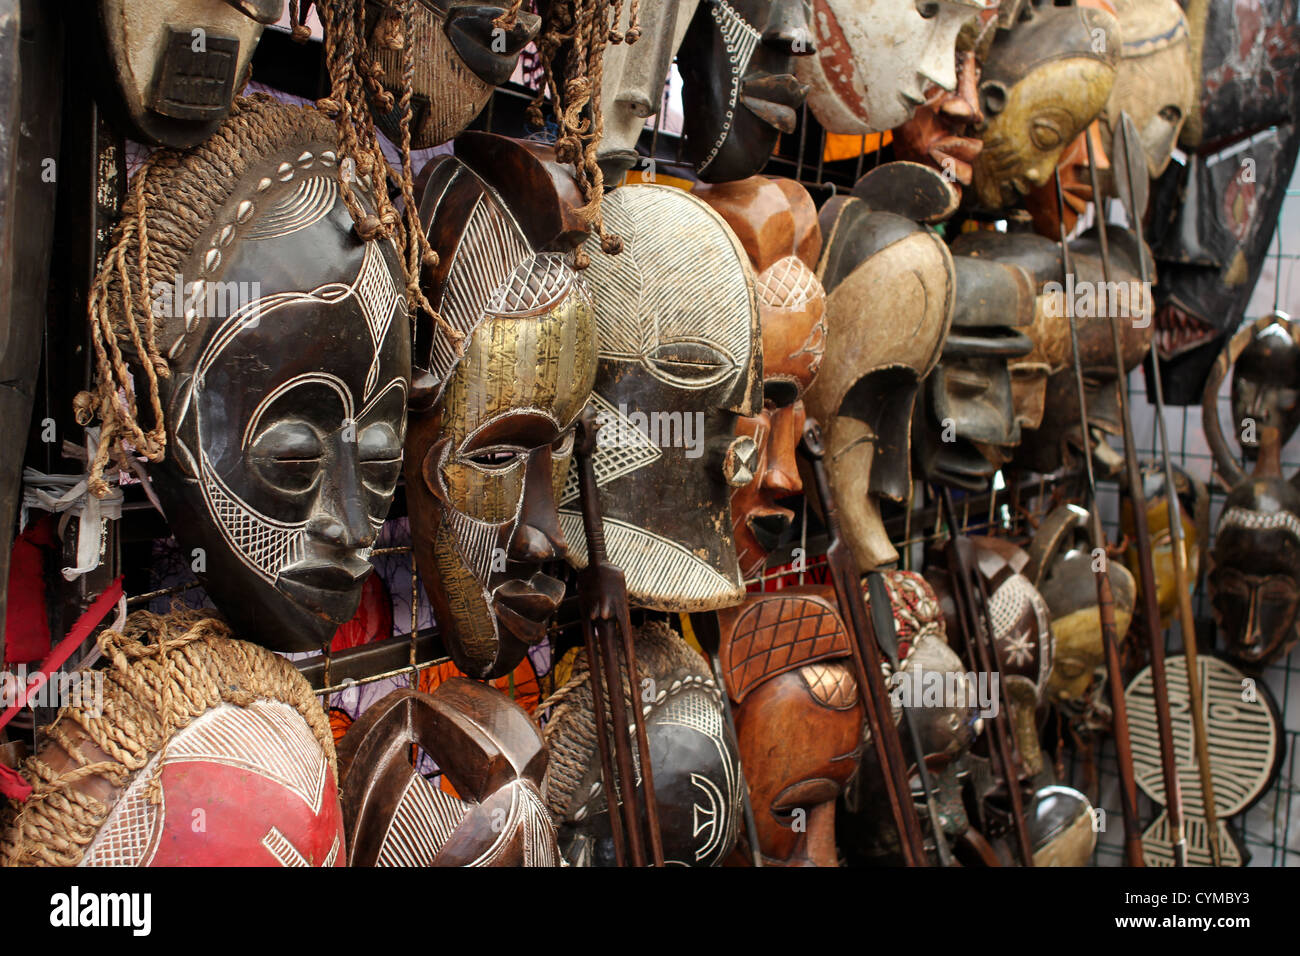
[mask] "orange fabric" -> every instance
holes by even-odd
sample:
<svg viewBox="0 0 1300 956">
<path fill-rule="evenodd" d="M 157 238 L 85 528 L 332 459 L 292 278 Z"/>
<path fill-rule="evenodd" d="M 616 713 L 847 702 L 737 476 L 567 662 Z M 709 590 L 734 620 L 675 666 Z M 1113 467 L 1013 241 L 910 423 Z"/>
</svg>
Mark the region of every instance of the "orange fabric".
<svg viewBox="0 0 1300 956">
<path fill-rule="evenodd" d="M 536 710 L 541 699 L 541 691 L 537 676 L 530 659 L 526 655 L 513 673 L 493 680 L 490 684 L 511 698 L 530 715 Z M 430 693 L 445 681 L 453 677 L 466 677 L 452 662 L 448 661 L 443 663 L 421 670 L 417 687 L 421 692 Z M 510 685 L 512 676 L 514 684 L 513 693 Z"/>
<path fill-rule="evenodd" d="M 887 130 L 880 133 L 872 133 L 865 136 L 850 134 L 826 133 L 823 155 L 824 161 L 829 162 L 846 159 L 852 159 L 862 155 L 868 155 L 890 144 L 893 138 L 892 131 Z"/>
</svg>

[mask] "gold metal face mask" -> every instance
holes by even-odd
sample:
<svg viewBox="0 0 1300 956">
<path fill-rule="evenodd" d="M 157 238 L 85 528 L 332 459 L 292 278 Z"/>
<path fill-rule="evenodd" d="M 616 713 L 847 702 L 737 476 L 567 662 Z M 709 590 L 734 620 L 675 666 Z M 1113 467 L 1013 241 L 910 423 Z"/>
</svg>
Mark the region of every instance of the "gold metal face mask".
<svg viewBox="0 0 1300 956">
<path fill-rule="evenodd" d="M 1110 14 L 1094 9 L 1053 7 L 1035 12 L 994 44 L 980 82 L 980 104 L 987 122 L 977 131 L 985 146 L 975 161 L 974 182 L 979 204 L 991 210 L 1016 205 L 1022 197 L 1049 180 L 1065 148 L 1093 121 L 1106 103 L 1114 84 L 1121 43 L 1118 22 Z"/>
<path fill-rule="evenodd" d="M 545 214 L 559 207 L 546 162 L 509 139 L 480 135 L 462 139 L 485 148 L 475 154 L 458 140 L 458 158 L 445 158 L 432 173 L 421 214 L 436 226 L 431 236 L 441 259 L 430 284 L 430 300 L 452 326 L 466 335 L 463 353 L 443 376 L 448 353 L 435 346 L 429 359 L 433 370 L 413 392 L 405 467 L 416 558 L 452 658 L 460 669 L 473 677 L 490 678 L 512 671 L 529 646 L 544 639 L 547 621 L 564 594 L 563 583 L 542 572 L 542 565 L 564 557 L 567 547 L 555 506 L 571 460 L 574 421 L 589 398 L 596 371 L 595 326 L 590 298 L 567 253 L 534 251 L 562 232 L 564 223 Z M 507 204 L 502 183 L 488 184 L 477 171 L 513 179 L 513 188 L 529 201 Z M 487 152 L 497 169 L 485 171 Z M 514 214 L 524 212 L 536 221 L 528 223 Z"/>
</svg>

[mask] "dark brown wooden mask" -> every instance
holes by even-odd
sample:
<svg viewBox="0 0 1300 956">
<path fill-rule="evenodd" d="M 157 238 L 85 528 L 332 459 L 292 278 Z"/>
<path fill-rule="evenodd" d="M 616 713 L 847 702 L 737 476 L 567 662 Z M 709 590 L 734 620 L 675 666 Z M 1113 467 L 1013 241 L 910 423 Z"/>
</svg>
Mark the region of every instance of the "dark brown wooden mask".
<svg viewBox="0 0 1300 956">
<path fill-rule="evenodd" d="M 894 213 L 873 211 L 862 199 L 835 197 L 820 212 L 825 243 L 817 274 L 827 292 L 827 342 L 822 367 L 804 399 L 809 411 L 821 424 L 827 445 L 826 466 L 840 512 L 843 530 L 863 572 L 897 559 L 880 518 L 878 497 L 905 500 L 910 488 L 910 440 L 912 411 L 920 380 L 935 366 L 952 319 L 954 276 L 952 258 L 943 242 L 931 231 Z"/>
<path fill-rule="evenodd" d="M 731 489 L 751 482 L 758 460 L 754 438 L 736 435 L 736 415 L 754 416 L 761 406 L 762 358 L 758 307 L 752 268 L 742 245 L 724 221 L 702 201 L 679 189 L 650 185 L 629 185 L 610 192 L 602 206 L 606 228 L 623 238 L 623 252 L 607 256 L 595 238 L 586 245 L 592 263 L 584 274 L 594 303 L 600 364 L 592 397 L 602 423 L 594 459 L 609 559 L 625 571 L 629 600 L 635 605 L 673 611 L 711 610 L 739 602 L 743 593 L 731 527 Z M 570 560 L 580 568 L 587 562 L 575 478 L 564 487 L 559 521 L 570 544 Z"/>
<path fill-rule="evenodd" d="M 980 85 L 980 104 L 987 121 L 978 130 L 984 146 L 974 165 L 974 192 L 979 205 L 990 210 L 1015 206 L 1027 193 L 1049 181 L 1063 151 L 1095 119 L 1105 105 L 1115 79 L 1121 44 L 1118 20 L 1102 10 L 1044 5 L 1027 8 L 1022 20 L 1009 31 L 998 36 L 984 65 Z"/>
<path fill-rule="evenodd" d="M 112 77 L 106 85 L 112 108 L 136 138 L 159 146 L 190 147 L 212 135 L 229 111 L 233 97 L 248 79 L 252 58 L 265 24 L 275 23 L 281 15 L 284 0 L 253 0 L 246 2 L 207 0 L 98 0 L 98 17 Z"/>
<path fill-rule="evenodd" d="M 420 361 L 430 368 L 413 397 L 405 464 L 414 549 L 448 649 L 457 666 L 470 677 L 491 678 L 510 673 L 531 646 L 544 638 L 547 622 L 563 595 L 563 584 L 542 568 L 563 558 L 567 544 L 555 510 L 571 461 L 574 421 L 588 400 L 596 371 L 595 332 L 590 295 L 572 265 L 572 236 L 581 235 L 571 211 L 577 206 L 575 186 L 543 153 L 502 137 L 470 132 L 457 140 L 457 156 L 442 158 L 430 176 L 420 211 L 440 264 L 424 277 L 427 296 L 446 321 L 466 338 L 461 353 L 438 335 Z"/>
<path fill-rule="evenodd" d="M 558 866 L 560 862 L 554 829 L 540 792 L 547 765 L 547 752 L 540 733 L 526 713 L 497 690 L 466 678 L 451 678 L 429 695 L 404 687 L 368 707 L 339 743 L 339 771 L 352 866 Z M 424 750 L 455 789 L 453 794 L 429 781 L 410 760 L 414 747 Z"/>
<path fill-rule="evenodd" d="M 735 737 L 725 724 L 721 694 L 703 658 L 662 622 L 650 622 L 639 629 L 634 641 L 641 686 L 634 697 L 645 716 L 665 860 L 667 865 L 719 866 L 734 848 L 741 817 L 738 752 Z M 570 679 L 544 706 L 555 705 L 543 732 L 552 755 L 547 777 L 546 800 L 559 829 L 561 850 L 572 865 L 613 866 L 614 858 L 605 793 L 602 786 L 586 657 L 578 652 Z"/>
<path fill-rule="evenodd" d="M 917 466 L 927 479 L 971 490 L 983 490 L 999 465 L 980 452 L 979 445 L 1014 446 L 1020 442 L 1020 426 L 1014 410 L 1009 361 L 1027 356 L 1035 343 L 1020 330 L 1030 327 L 1034 316 L 1036 290 L 1030 274 L 1019 266 L 983 258 L 955 256 L 956 300 L 952 326 L 944 342 L 941 361 L 925 382 L 925 401 L 914 415 L 913 451 Z"/>
<path fill-rule="evenodd" d="M 366 0 L 366 43 L 383 72 L 384 87 L 397 99 L 403 74 L 403 44 L 409 40 L 413 45 L 411 144 L 413 148 L 429 148 L 454 138 L 470 124 L 486 104 L 496 86 L 509 80 L 522 49 L 535 39 L 541 23 L 539 16 L 522 10 L 510 30 L 496 28 L 495 21 L 505 14 L 510 4 L 463 2 L 459 0 L 416 0 L 412 4 L 411 38 L 406 37 L 407 27 L 396 4 Z M 399 141 L 400 104 L 396 103 L 391 111 L 376 117 L 377 125 L 395 142 Z"/>
<path fill-rule="evenodd" d="M 794 57 L 811 55 L 814 50 L 807 5 L 801 0 L 701 0 L 681 45 L 678 61 L 682 76 L 687 160 L 694 165 L 699 178 L 707 182 L 725 182 L 753 176 L 765 165 L 781 132 L 791 133 L 808 89 L 793 76 Z"/>
<path fill-rule="evenodd" d="M 208 593 L 242 638 L 279 650 L 318 649 L 355 612 L 370 565 L 367 558 L 384 520 L 399 476 L 410 368 L 410 333 L 401 264 L 391 240 L 361 242 L 339 194 L 335 131 L 324 115 L 278 104 L 257 103 L 259 135 L 241 144 L 246 169 L 232 181 L 198 242 L 181 256 L 174 282 L 155 285 L 154 314 L 164 323 L 160 338 L 172 375 L 161 383 L 167 421 L 167 457 L 154 482 L 183 551 L 203 560 L 196 567 Z M 370 209 L 363 182 L 360 199 Z"/>
<path fill-rule="evenodd" d="M 794 512 L 777 501 L 803 492 L 796 456 L 806 417 L 802 396 L 814 379 L 824 355 L 826 335 L 824 290 L 813 272 L 821 246 L 821 234 L 813 201 L 805 189 L 794 181 L 753 177 L 733 183 L 697 186 L 694 191 L 729 224 L 748 253 L 756 278 L 763 347 L 763 409 L 758 416 L 737 419 L 737 434 L 751 436 L 758 449 L 754 481 L 734 490 L 731 499 L 733 530 L 742 576 L 756 576 L 795 518 Z"/>
<path fill-rule="evenodd" d="M 1217 528 L 1208 585 L 1215 617 L 1225 636 L 1227 651 L 1235 660 L 1256 669 L 1288 655 L 1300 638 L 1300 492 L 1281 478 L 1251 479 L 1236 487 L 1226 499 Z"/>
<path fill-rule="evenodd" d="M 1240 445 L 1246 458 L 1253 461 L 1259 456 L 1259 431 L 1269 428 L 1276 429 L 1278 445 L 1285 445 L 1300 424 L 1300 346 L 1296 338 L 1300 333 L 1300 325 L 1281 318 L 1258 331 L 1234 362 L 1231 389 L 1231 404 L 1234 424 L 1240 436 L 1245 435 Z"/>
<path fill-rule="evenodd" d="M 737 737 L 765 865 L 802 866 L 838 866 L 834 822 L 836 799 L 857 771 L 865 715 L 852 672 L 850 638 L 838 611 L 832 587 L 812 585 L 747 596 L 743 605 L 718 611 L 721 634 L 719 657 L 733 708 Z M 739 846 L 736 856 L 748 856 Z"/>
<path fill-rule="evenodd" d="M 1048 515 L 1041 524 L 1029 550 L 1030 560 L 1024 572 L 1046 602 L 1051 614 L 1054 655 L 1051 673 L 1047 683 L 1048 698 L 1068 702 L 1082 700 L 1104 658 L 1092 554 L 1084 532 L 1088 519 L 1087 512 L 1073 505 L 1063 505 Z M 1132 619 L 1136 590 L 1133 575 L 1117 561 L 1106 561 L 1115 602 L 1116 638 L 1122 640 Z"/>
</svg>

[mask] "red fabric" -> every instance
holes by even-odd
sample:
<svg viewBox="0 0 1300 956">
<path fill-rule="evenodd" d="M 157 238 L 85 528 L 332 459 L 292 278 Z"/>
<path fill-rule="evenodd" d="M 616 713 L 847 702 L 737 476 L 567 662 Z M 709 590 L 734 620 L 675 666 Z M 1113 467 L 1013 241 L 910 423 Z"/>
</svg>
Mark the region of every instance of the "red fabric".
<svg viewBox="0 0 1300 956">
<path fill-rule="evenodd" d="M 79 618 L 69 633 L 42 662 L 38 671 L 31 676 L 25 688 L 19 692 L 17 701 L 0 715 L 0 729 L 7 725 L 26 705 L 29 697 L 47 682 L 51 673 L 61 667 L 116 605 L 122 596 L 122 577 L 119 576 L 91 605 Z M 0 794 L 20 802 L 25 801 L 33 789 L 18 772 L 0 764 Z"/>
<path fill-rule="evenodd" d="M 54 516 L 46 515 L 31 525 L 14 540 L 9 571 L 4 647 L 4 664 L 32 663 L 41 660 L 50 650 L 51 642 L 45 598 L 44 563 L 45 552 L 56 545 Z"/>
<path fill-rule="evenodd" d="M 382 579 L 378 574 L 372 572 L 364 582 L 361 601 L 353 618 L 339 627 L 331 641 L 331 650 L 335 652 L 393 637 L 393 611 L 392 600 Z"/>
</svg>

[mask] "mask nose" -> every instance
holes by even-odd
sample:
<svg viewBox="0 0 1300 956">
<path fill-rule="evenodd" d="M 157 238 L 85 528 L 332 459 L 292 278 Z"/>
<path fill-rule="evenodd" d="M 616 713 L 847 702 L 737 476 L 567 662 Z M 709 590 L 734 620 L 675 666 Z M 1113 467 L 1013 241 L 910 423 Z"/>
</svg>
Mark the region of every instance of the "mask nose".
<svg viewBox="0 0 1300 956">
<path fill-rule="evenodd" d="M 567 550 L 567 544 L 559 524 L 552 483 L 552 462 L 550 445 L 530 451 L 525 473 L 523 496 L 519 520 L 508 547 L 509 560 L 523 563 L 538 564 L 561 557 Z"/>
<path fill-rule="evenodd" d="M 816 52 L 813 35 L 809 25 L 803 0 L 778 0 L 772 4 L 767 26 L 762 35 L 762 41 L 764 45 L 778 52 L 788 55 L 810 55 Z"/>
<path fill-rule="evenodd" d="M 311 539 L 332 548 L 351 550 L 358 550 L 372 545 L 376 534 L 364 505 L 365 495 L 360 480 L 354 442 L 348 443 L 340 441 L 331 466 L 325 469 L 317 502 L 317 513 L 307 522 L 307 532 Z"/>
</svg>

